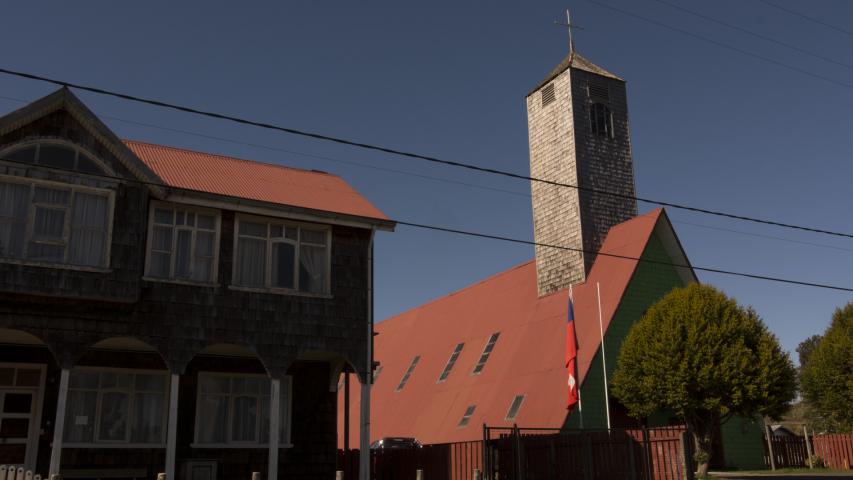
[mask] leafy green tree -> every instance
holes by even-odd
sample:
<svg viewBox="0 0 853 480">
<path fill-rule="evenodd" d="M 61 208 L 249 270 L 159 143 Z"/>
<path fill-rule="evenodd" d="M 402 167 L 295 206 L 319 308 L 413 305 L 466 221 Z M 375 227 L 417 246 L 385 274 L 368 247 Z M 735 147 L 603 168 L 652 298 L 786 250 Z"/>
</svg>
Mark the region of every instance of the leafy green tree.
<svg viewBox="0 0 853 480">
<path fill-rule="evenodd" d="M 812 335 L 798 345 L 796 349 L 799 358 L 800 368 L 802 369 L 809 361 L 813 352 L 822 339 L 822 335 Z"/>
<path fill-rule="evenodd" d="M 834 313 L 831 324 L 815 348 L 802 371 L 802 391 L 805 398 L 819 416 L 825 420 L 827 428 L 838 432 L 853 432 L 853 303 L 848 303 L 845 307 L 837 309 Z"/>
<path fill-rule="evenodd" d="M 789 357 L 753 310 L 744 308 L 710 285 L 694 284 L 672 291 L 648 310 L 642 319 L 633 326 L 622 346 L 613 380 L 612 391 L 633 417 L 644 417 L 661 410 L 671 411 L 683 419 L 694 437 L 699 476 L 706 475 L 712 452 L 712 440 L 715 422 L 724 422 L 733 415 L 752 417 L 758 414 L 779 418 L 787 409 L 796 392 L 796 371 Z"/>
</svg>

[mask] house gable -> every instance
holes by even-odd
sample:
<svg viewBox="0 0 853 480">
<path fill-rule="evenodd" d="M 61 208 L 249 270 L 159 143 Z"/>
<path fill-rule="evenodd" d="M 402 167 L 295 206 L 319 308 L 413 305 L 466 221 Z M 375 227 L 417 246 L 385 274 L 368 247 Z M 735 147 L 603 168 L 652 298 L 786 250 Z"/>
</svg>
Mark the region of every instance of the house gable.
<svg viewBox="0 0 853 480">
<path fill-rule="evenodd" d="M 0 151 L 19 143 L 44 141 L 58 141 L 71 143 L 90 154 L 108 167 L 108 174 L 131 180 L 138 180 L 148 184 L 147 188 L 158 196 L 162 196 L 164 190 L 157 185 L 162 183 L 159 177 L 144 163 L 102 122 L 68 89 L 64 88 L 29 104 L 0 118 Z"/>
</svg>

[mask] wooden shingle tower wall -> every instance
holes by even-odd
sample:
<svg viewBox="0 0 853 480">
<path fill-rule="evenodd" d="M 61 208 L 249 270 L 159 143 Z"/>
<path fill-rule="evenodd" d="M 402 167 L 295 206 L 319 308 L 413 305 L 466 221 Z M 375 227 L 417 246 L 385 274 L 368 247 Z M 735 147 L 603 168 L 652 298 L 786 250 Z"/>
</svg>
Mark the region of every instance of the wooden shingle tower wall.
<svg viewBox="0 0 853 480">
<path fill-rule="evenodd" d="M 546 247 L 536 247 L 538 290 L 540 296 L 565 288 L 570 284 L 584 281 L 610 228 L 637 215 L 633 167 L 628 122 L 625 81 L 574 52 L 564 59 L 526 98 L 528 121 L 531 177 L 581 187 L 576 189 L 533 181 L 531 185 L 533 202 L 534 234 L 537 243 L 569 247 L 580 251 L 564 250 Z M 623 196 L 594 193 L 589 190 L 612 192 Z"/>
</svg>

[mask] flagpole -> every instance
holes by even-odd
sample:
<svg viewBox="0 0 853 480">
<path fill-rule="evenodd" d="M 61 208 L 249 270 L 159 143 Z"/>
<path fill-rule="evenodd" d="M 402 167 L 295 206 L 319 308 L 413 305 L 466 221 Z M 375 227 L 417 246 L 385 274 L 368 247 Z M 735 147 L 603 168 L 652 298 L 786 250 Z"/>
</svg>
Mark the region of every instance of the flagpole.
<svg viewBox="0 0 853 480">
<path fill-rule="evenodd" d="M 580 379 L 577 379 L 578 406 L 580 429 L 583 430 L 584 426 L 582 409 L 581 392 L 581 384 Z M 572 285 L 570 283 L 569 288 L 570 304 L 574 305 Z M 577 334 L 577 330 L 575 328 L 575 335 Z M 577 367 L 576 370 L 577 373 Z"/>
<path fill-rule="evenodd" d="M 580 423 L 580 429 L 583 430 L 584 428 L 582 409 L 581 392 L 580 383 L 578 383 L 578 389 L 577 387 L 578 397 L 578 408 Z"/>
<path fill-rule="evenodd" d="M 597 293 L 598 311 L 601 340 L 601 350 L 603 370 L 605 401 L 606 411 L 607 427 L 609 431 L 611 427 L 608 390 L 607 375 L 606 360 L 604 340 L 602 314 L 600 292 L 600 284 L 596 282 Z"/>
</svg>

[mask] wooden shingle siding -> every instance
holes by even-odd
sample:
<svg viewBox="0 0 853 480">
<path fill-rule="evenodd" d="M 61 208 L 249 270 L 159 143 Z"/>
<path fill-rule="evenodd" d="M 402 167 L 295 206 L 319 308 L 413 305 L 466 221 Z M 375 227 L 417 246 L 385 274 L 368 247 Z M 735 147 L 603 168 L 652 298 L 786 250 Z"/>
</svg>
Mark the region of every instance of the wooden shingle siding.
<svg viewBox="0 0 853 480">
<path fill-rule="evenodd" d="M 85 182 L 116 192 L 108 269 L 94 271 L 64 266 L 37 265 L 0 259 L 0 328 L 28 332 L 44 342 L 44 346 L 1 346 L 0 361 L 47 364 L 37 470 L 47 472 L 54 429 L 60 369 L 83 365 L 162 369 L 181 374 L 179 401 L 177 467 L 187 459 L 218 459 L 218 478 L 248 478 L 252 471 L 267 472 L 268 448 L 204 449 L 191 447 L 194 431 L 197 372 L 216 368 L 292 377 L 292 448 L 281 448 L 279 473 L 284 478 L 304 479 L 331 478 L 335 468 L 336 394 L 330 391 L 331 377 L 345 360 L 363 377 L 370 371 L 367 352 L 369 246 L 372 232 L 367 228 L 331 225 L 330 286 L 329 295 L 287 294 L 231 289 L 234 253 L 234 210 L 222 209 L 216 282 L 207 286 L 144 279 L 148 221 L 153 189 L 134 180 L 134 174 L 66 111 L 60 110 L 0 137 L 0 150 L 21 141 L 42 138 L 63 139 L 85 148 L 126 181 L 82 176 L 0 161 L 0 173 Z M 61 468 L 72 470 L 123 466 L 145 470 L 149 479 L 164 468 L 164 448 L 68 448 L 62 451 Z M 99 341 L 119 337 L 130 337 L 154 347 L 155 352 L 107 352 L 89 349 Z M 218 358 L 197 354 L 216 343 L 240 345 L 257 355 L 257 359 Z M 309 361 L 304 357 L 329 359 Z"/>
</svg>

